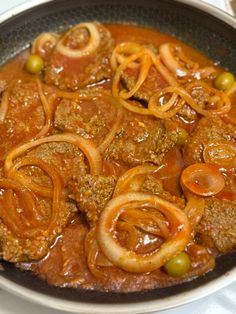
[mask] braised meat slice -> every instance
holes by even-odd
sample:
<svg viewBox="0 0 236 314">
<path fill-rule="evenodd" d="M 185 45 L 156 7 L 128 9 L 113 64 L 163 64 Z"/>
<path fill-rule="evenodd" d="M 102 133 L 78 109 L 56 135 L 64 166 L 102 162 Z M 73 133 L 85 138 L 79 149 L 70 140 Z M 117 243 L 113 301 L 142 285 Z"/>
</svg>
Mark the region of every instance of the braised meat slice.
<svg viewBox="0 0 236 314">
<path fill-rule="evenodd" d="M 119 162 L 121 161 L 130 166 L 138 165 L 147 162 L 151 162 L 155 164 L 160 165 L 165 156 L 176 144 L 178 140 L 178 134 L 176 130 L 167 130 L 163 122 L 151 116 L 144 116 L 125 111 L 124 121 L 119 132 L 116 135 L 113 141 L 107 149 L 105 153 L 105 158 Z"/>
<path fill-rule="evenodd" d="M 215 250 L 219 253 L 224 254 L 231 251 L 236 248 L 236 234 L 235 230 L 236 220 L 236 202 L 234 201 L 221 200 L 215 197 L 210 197 L 205 199 L 205 210 L 202 218 L 197 228 L 197 237 L 202 245 L 209 247 Z"/>
<path fill-rule="evenodd" d="M 163 185 L 163 181 L 160 179 L 159 179 L 152 175 L 148 175 L 145 179 L 142 186 L 141 187 L 140 191 L 145 193 L 154 194 L 174 204 L 180 208 L 184 209 L 185 205 L 185 203 L 184 199 L 176 196 L 170 193 L 166 190 L 164 189 Z"/>
<path fill-rule="evenodd" d="M 142 101 L 148 102 L 150 98 L 154 93 L 159 91 L 161 89 L 168 86 L 168 84 L 154 66 L 151 66 L 151 67 L 147 76 L 147 77 L 141 86 L 138 90 L 134 95 L 133 98 Z M 134 87 L 138 77 L 138 70 L 134 68 L 127 68 L 122 75 L 122 82 L 127 89 L 130 90 Z"/>
<path fill-rule="evenodd" d="M 203 153 L 205 146 L 211 142 L 216 141 L 231 141 L 236 143 L 236 135 L 235 128 L 233 125 L 225 123 L 221 118 L 217 117 L 212 117 L 208 118 L 204 116 L 199 122 L 195 129 L 192 133 L 184 147 L 183 156 L 186 164 L 191 164 L 196 163 L 203 162 Z"/>
<path fill-rule="evenodd" d="M 57 45 L 46 63 L 44 79 L 47 84 L 52 84 L 62 89 L 76 90 L 76 89 L 100 82 L 111 77 L 111 72 L 109 60 L 114 44 L 113 39 L 109 31 L 102 25 L 98 23 L 85 23 L 94 25 L 99 39 L 99 44 L 94 51 L 88 54 L 82 55 L 78 57 L 68 55 L 59 50 Z M 80 27 L 78 26 L 74 27 L 65 34 L 62 35 L 61 39 L 65 38 L 63 45 L 67 48 L 71 49 L 72 52 L 79 48 L 83 49 L 89 42 L 91 35 L 86 27 Z"/>
<path fill-rule="evenodd" d="M 26 157 L 33 157 L 41 160 L 52 166 L 60 174 L 65 186 L 67 184 L 74 174 L 85 175 L 87 168 L 84 160 L 84 156 L 80 149 L 73 145 L 69 143 L 59 142 L 49 143 L 43 144 L 30 151 L 26 155 Z M 35 167 L 25 167 L 20 171 L 23 171 L 28 175 L 32 177 L 35 182 L 46 185 L 50 185 L 50 180 L 48 176 L 40 169 Z"/>
<path fill-rule="evenodd" d="M 85 213 L 88 221 L 90 225 L 94 225 L 98 219 L 102 210 L 110 199 L 111 199 L 113 191 L 115 187 L 116 180 L 114 176 L 106 176 L 90 175 L 88 174 L 84 176 L 77 176 L 72 179 L 69 183 L 69 189 L 71 193 L 70 197 L 77 202 L 80 211 Z"/>
<path fill-rule="evenodd" d="M 19 237 L 10 230 L 7 227 L 2 221 L 0 225 L 1 254 L 4 259 L 12 262 L 37 260 L 46 255 L 50 247 L 61 233 L 64 228 L 77 210 L 76 205 L 70 200 L 68 200 L 67 194 L 66 185 L 73 175 L 75 173 L 79 175 L 85 175 L 87 168 L 84 161 L 84 157 L 82 153 L 78 148 L 71 144 L 62 142 L 62 143 L 55 142 L 53 143 L 43 144 L 28 152 L 22 157 L 35 158 L 41 160 L 50 165 L 60 174 L 64 188 L 60 196 L 59 215 L 53 230 L 49 233 L 44 229 L 40 234 L 29 238 Z M 22 168 L 20 171 L 32 178 L 32 182 L 39 184 L 46 187 L 50 187 L 52 184 L 51 180 L 47 174 L 38 167 L 30 166 Z M 41 222 L 47 222 L 52 213 L 53 203 L 50 199 L 36 195 L 37 210 L 43 218 L 40 218 Z M 25 204 L 21 207 L 17 200 L 16 195 L 12 195 L 12 200 L 16 206 L 18 215 L 24 214 L 24 208 Z M 6 193 L 10 193 L 11 190 L 3 190 L 0 196 L 0 207 L 4 205 L 8 196 Z M 15 162 L 19 161 L 23 158 L 19 157 Z M 34 220 L 30 223 L 34 224 Z"/>
<path fill-rule="evenodd" d="M 115 176 L 106 176 L 90 175 L 88 174 L 84 176 L 76 176 L 70 181 L 68 186 L 70 195 L 68 196 L 77 202 L 78 207 L 81 212 L 85 213 L 88 222 L 92 226 L 96 223 L 99 217 L 101 212 L 105 207 L 107 203 L 112 197 L 113 192 L 115 188 L 116 182 L 117 180 Z M 148 175 L 145 179 L 141 187 L 140 186 L 140 191 L 146 193 L 155 194 L 175 204 L 181 208 L 184 208 L 184 200 L 178 197 L 172 195 L 168 192 L 164 190 L 162 185 L 162 181 L 152 175 Z"/>
<path fill-rule="evenodd" d="M 104 138 L 109 131 L 113 124 L 116 119 L 116 114 L 117 110 L 113 104 L 106 99 L 100 97 L 96 97 L 91 99 L 74 101 L 65 99 L 62 100 L 57 107 L 54 118 L 54 124 L 60 131 L 77 133 L 87 138 L 92 138 L 98 145 Z"/>
<path fill-rule="evenodd" d="M 7 113 L 6 118 L 3 123 L 0 124 L 0 160 L 3 160 L 10 149 L 20 143 L 28 141 L 36 135 L 44 125 L 44 112 L 41 103 L 36 82 L 23 80 L 24 81 L 19 81 L 14 84 L 13 85 L 10 91 L 8 109 Z"/>
<path fill-rule="evenodd" d="M 1 258 L 7 261 L 14 262 L 22 262 L 38 260 L 44 257 L 48 252 L 50 248 L 61 233 L 63 229 L 74 213 L 77 210 L 75 205 L 70 202 L 61 201 L 60 206 L 60 219 L 58 219 L 55 229 L 49 234 L 45 232 L 33 238 L 20 238 L 15 235 L 0 221 L 0 254 Z M 37 205 L 46 217 L 51 214 L 51 207 L 49 203 L 44 200 L 38 200 Z M 0 197 L 0 206 L 2 206 L 3 196 L 3 192 Z"/>
</svg>

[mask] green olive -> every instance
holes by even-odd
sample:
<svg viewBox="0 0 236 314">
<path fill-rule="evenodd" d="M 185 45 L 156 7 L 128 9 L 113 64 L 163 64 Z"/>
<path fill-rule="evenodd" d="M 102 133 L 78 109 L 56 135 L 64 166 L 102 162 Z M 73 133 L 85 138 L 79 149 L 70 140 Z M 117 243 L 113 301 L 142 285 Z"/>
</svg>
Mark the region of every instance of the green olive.
<svg viewBox="0 0 236 314">
<path fill-rule="evenodd" d="M 235 80 L 235 78 L 233 74 L 229 72 L 224 72 L 217 76 L 214 82 L 214 86 L 218 89 L 223 91 L 229 89 L 233 84 Z"/>
<path fill-rule="evenodd" d="M 44 61 L 43 60 L 40 56 L 36 55 L 30 55 L 26 61 L 25 66 L 26 70 L 31 73 L 36 74 L 42 71 L 44 65 Z"/>
<path fill-rule="evenodd" d="M 188 137 L 189 134 L 188 133 L 184 128 L 178 128 L 177 131 L 178 136 L 177 140 L 177 144 L 179 145 L 183 145 L 186 141 Z"/>
<path fill-rule="evenodd" d="M 169 275 L 173 277 L 180 277 L 189 271 L 189 270 L 191 266 L 191 262 L 189 257 L 185 252 L 181 252 L 176 256 L 169 260 L 164 266 L 164 267 Z"/>
</svg>

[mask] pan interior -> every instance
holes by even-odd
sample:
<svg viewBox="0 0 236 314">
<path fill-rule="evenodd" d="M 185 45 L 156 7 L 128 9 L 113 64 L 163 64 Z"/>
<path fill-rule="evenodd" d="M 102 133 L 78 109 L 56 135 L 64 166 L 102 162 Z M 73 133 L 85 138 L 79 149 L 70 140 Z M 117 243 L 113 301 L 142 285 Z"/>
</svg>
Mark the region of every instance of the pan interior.
<svg viewBox="0 0 236 314">
<path fill-rule="evenodd" d="M 236 72 L 235 56 L 236 52 L 236 30 L 209 14 L 187 5 L 171 0 L 118 0 L 109 1 L 103 0 L 89 0 L 85 1 L 69 0 L 57 0 L 34 7 L 11 18 L 0 25 L 0 65 L 27 47 L 32 40 L 41 32 L 50 31 L 61 31 L 76 23 L 89 20 L 96 20 L 102 22 L 111 22 L 130 23 L 155 28 L 163 32 L 171 34 L 198 49 L 224 67 Z M 183 284 L 177 288 L 173 287 L 129 294 L 115 293 L 106 293 L 67 288 L 62 289 L 50 286 L 30 273 L 18 269 L 9 263 L 3 262 L 2 264 L 5 270 L 0 275 L 15 283 L 47 295 L 73 301 L 104 303 L 136 302 L 155 299 L 161 299 L 191 290 L 214 280 L 230 271 L 235 265 L 236 253 L 218 259 L 215 270 L 191 282 Z"/>
</svg>

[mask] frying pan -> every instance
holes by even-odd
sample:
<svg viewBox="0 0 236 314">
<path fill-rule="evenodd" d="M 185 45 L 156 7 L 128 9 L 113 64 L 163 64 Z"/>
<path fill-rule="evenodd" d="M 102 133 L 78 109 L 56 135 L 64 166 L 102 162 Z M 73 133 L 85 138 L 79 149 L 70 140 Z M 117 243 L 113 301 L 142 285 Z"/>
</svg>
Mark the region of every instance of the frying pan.
<svg viewBox="0 0 236 314">
<path fill-rule="evenodd" d="M 0 16 L 0 65 L 27 47 L 32 40 L 41 32 L 50 31 L 61 31 L 72 25 L 82 21 L 95 20 L 102 22 L 125 22 L 148 26 L 173 35 L 198 49 L 224 67 L 236 74 L 236 20 L 228 15 L 199 1 L 175 0 L 62 0 L 36 0 L 20 6 Z M 31 300 L 60 310 L 84 313 L 146 313 L 169 308 L 195 300 L 214 292 L 219 289 L 236 280 L 236 252 L 218 259 L 215 270 L 195 280 L 173 287 L 135 293 L 110 293 L 68 288 L 52 287 L 29 272 L 20 270 L 10 263 L 2 262 L 3 270 L 0 275 L 0 286 L 5 289 L 18 295 Z"/>
</svg>

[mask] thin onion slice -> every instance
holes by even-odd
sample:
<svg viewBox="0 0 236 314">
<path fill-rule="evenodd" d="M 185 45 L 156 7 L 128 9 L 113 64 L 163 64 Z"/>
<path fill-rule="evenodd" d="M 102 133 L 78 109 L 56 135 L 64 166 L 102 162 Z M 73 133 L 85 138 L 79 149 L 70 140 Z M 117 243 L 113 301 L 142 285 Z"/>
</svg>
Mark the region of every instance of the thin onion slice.
<svg viewBox="0 0 236 314">
<path fill-rule="evenodd" d="M 127 58 L 134 54 L 136 54 L 143 50 L 143 46 L 140 45 L 136 43 L 130 42 L 125 42 L 116 46 L 113 50 L 110 60 L 111 67 L 114 72 L 117 68 L 119 64 L 123 63 L 126 59 Z M 134 62 L 129 62 L 128 66 L 126 67 L 131 67 L 131 68 L 135 67 L 135 68 L 139 65 Z"/>
<path fill-rule="evenodd" d="M 191 230 L 189 222 L 185 213 L 174 205 L 156 196 L 137 192 L 135 193 L 126 193 L 112 199 L 107 205 L 103 211 L 98 222 L 98 242 L 105 256 L 115 265 L 129 272 L 139 273 L 152 271 L 157 269 L 164 265 L 169 259 L 183 250 L 189 241 L 191 236 Z M 137 202 L 155 208 L 163 214 L 168 220 L 170 224 L 170 236 L 161 246 L 158 251 L 143 255 L 134 252 L 121 246 L 113 237 L 112 232 L 119 217 L 124 211 L 123 206 L 128 206 L 128 203 Z"/>
<path fill-rule="evenodd" d="M 191 75 L 196 79 L 199 80 L 208 78 L 213 76 L 214 77 L 216 76 L 217 72 L 216 68 L 212 66 L 206 66 L 208 67 L 203 67 L 198 69 L 194 71 L 191 71 Z"/>
<path fill-rule="evenodd" d="M 193 231 L 193 233 L 197 225 L 200 221 L 204 213 L 205 205 L 205 201 L 203 197 L 200 197 L 196 195 L 189 190 L 187 189 L 183 186 L 182 188 L 183 188 L 184 195 L 187 200 L 187 202 L 186 206 L 184 210 L 189 219 Z"/>
<path fill-rule="evenodd" d="M 21 214 L 26 220 L 31 222 L 35 220 L 35 221 L 39 221 L 42 219 L 42 215 L 37 209 L 36 204 L 36 200 L 33 194 L 29 189 L 17 182 L 12 180 L 3 178 L 4 179 L 0 179 L 0 189 L 4 189 L 9 190 L 7 189 L 14 191 L 17 195 L 21 204 L 24 209 L 22 213 Z M 10 226 L 14 223 L 13 219 L 10 219 Z M 4 211 L 8 212 L 6 209 Z"/>
<path fill-rule="evenodd" d="M 146 78 L 151 64 L 150 62 L 150 58 L 148 59 L 146 58 L 145 49 L 143 49 L 139 52 L 134 54 L 129 57 L 127 57 L 123 63 L 119 65 L 119 66 L 116 71 L 113 79 L 112 88 L 112 94 L 116 97 L 120 97 L 123 99 L 127 99 L 131 97 L 139 88 L 142 84 Z M 122 94 L 119 90 L 119 87 L 122 74 L 127 67 L 128 67 L 129 63 L 136 61 L 136 60 L 140 60 L 140 70 L 139 75 L 137 81 L 135 85 L 132 89 L 131 91 L 125 93 L 123 90 L 123 97 Z"/>
<path fill-rule="evenodd" d="M 8 173 L 8 178 L 10 178 L 20 183 L 24 186 L 28 188 L 36 194 L 41 196 L 44 197 L 50 197 L 50 199 L 53 195 L 53 188 L 51 187 L 45 186 L 41 184 L 34 182 L 31 177 L 26 175 L 18 170 L 23 167 L 30 166 L 32 165 L 32 158 L 25 157 L 18 162 L 15 163 L 10 169 Z M 43 170 L 44 165 L 43 163 L 41 167 Z M 40 160 L 38 160 L 38 164 L 40 164 Z M 49 164 L 48 167 L 50 167 Z"/>
<path fill-rule="evenodd" d="M 94 23 L 81 23 L 75 26 L 60 39 L 56 46 L 56 50 L 61 54 L 70 58 L 79 58 L 90 55 L 96 51 L 100 44 L 100 35 L 96 24 Z M 69 34 L 79 28 L 83 28 L 87 29 L 90 35 L 90 38 L 88 44 L 84 47 L 80 49 L 74 49 L 67 47 L 64 43 L 65 39 L 69 36 Z"/>
<path fill-rule="evenodd" d="M 56 44 L 58 40 L 58 34 L 50 32 L 46 32 L 42 33 L 33 41 L 31 49 L 32 54 L 37 54 L 41 56 L 41 57 L 45 57 L 46 51 L 46 45 L 50 45 L 50 49 L 52 49 Z"/>
<path fill-rule="evenodd" d="M 48 101 L 44 94 L 42 84 L 38 78 L 37 77 L 36 81 L 38 89 L 39 96 L 44 110 L 45 116 L 45 122 L 43 127 L 40 131 L 35 137 L 34 139 L 36 139 L 45 136 L 49 131 L 53 124 L 53 115 L 54 103 L 56 99 L 57 95 L 56 94 L 52 94 L 49 98 Z"/>
<path fill-rule="evenodd" d="M 175 86 L 170 86 L 163 89 L 156 93 L 151 97 L 149 101 L 148 108 L 152 113 L 154 115 L 159 118 L 164 119 L 170 118 L 172 117 L 184 106 L 185 102 L 189 103 L 189 98 L 191 98 L 186 92 L 183 88 Z M 157 101 L 160 102 L 160 98 L 161 99 L 167 94 L 171 94 L 171 97 L 165 104 L 161 105 L 157 105 Z"/>
<path fill-rule="evenodd" d="M 138 240 L 138 231 L 135 227 L 134 225 L 129 222 L 123 221 L 118 221 L 116 226 L 118 230 L 119 231 L 127 233 L 128 235 L 127 245 L 130 250 L 135 250 L 136 246 L 137 248 Z"/>
<path fill-rule="evenodd" d="M 195 194 L 202 196 L 212 196 L 218 193 L 223 189 L 225 185 L 225 181 L 223 176 L 220 172 L 218 166 L 211 164 L 202 163 L 198 163 L 189 166 L 182 171 L 181 178 L 181 183 L 188 189 Z"/>
<path fill-rule="evenodd" d="M 226 113 L 230 111 L 231 107 L 231 102 L 229 96 L 224 92 L 218 90 L 210 86 L 206 83 L 202 81 L 198 81 L 188 84 L 186 88 L 189 95 L 193 95 L 195 91 L 196 92 L 199 91 L 203 91 L 209 95 L 213 96 L 210 98 L 212 102 L 219 103 L 218 108 L 216 109 L 205 109 L 198 105 L 197 101 L 195 101 L 193 96 L 190 96 L 188 103 L 192 108 L 193 109 L 200 114 L 206 116 L 210 116 L 213 114 L 217 114 L 221 115 Z"/>
<path fill-rule="evenodd" d="M 74 92 L 70 92 L 58 91 L 57 93 L 57 97 L 62 98 L 78 100 L 95 99 L 97 98 L 95 97 L 103 98 L 113 106 L 115 107 L 117 111 L 115 115 L 114 122 L 113 126 L 112 127 L 100 145 L 99 144 L 98 150 L 102 153 L 104 152 L 113 140 L 117 131 L 119 130 L 124 114 L 122 106 L 121 106 L 119 101 L 114 97 L 108 93 L 103 91 L 98 90 L 88 93 L 86 91 Z"/>
<path fill-rule="evenodd" d="M 232 169 L 236 168 L 236 143 L 232 142 L 233 141 L 221 140 L 214 140 L 216 141 L 212 141 L 206 145 L 203 151 L 203 157 L 205 162 L 208 163 L 213 163 L 218 165 L 225 169 Z"/>
<path fill-rule="evenodd" d="M 105 138 L 100 145 L 99 144 L 98 150 L 102 153 L 106 150 L 113 140 L 116 134 L 120 128 L 121 124 L 122 121 L 124 116 L 124 112 L 121 106 L 119 105 L 117 108 L 117 110 L 116 115 L 114 121 L 115 119 L 114 125 L 113 123 L 112 127 L 108 133 Z"/>
<path fill-rule="evenodd" d="M 1 125 L 4 121 L 6 117 L 9 105 L 9 99 L 11 92 L 12 89 L 15 83 L 15 80 L 12 80 L 11 82 L 4 92 L 3 92 L 1 101 L 0 106 L 0 123 Z"/>
<path fill-rule="evenodd" d="M 146 209 L 144 204 L 144 210 L 140 210 L 136 208 L 139 205 L 135 203 L 133 204 L 127 204 L 129 205 L 122 207 L 126 210 L 121 214 L 120 218 L 125 221 L 145 232 L 150 234 L 157 235 L 165 239 L 167 239 L 170 235 L 169 229 L 166 221 L 161 216 L 161 214 L 154 213 Z"/>
<path fill-rule="evenodd" d="M 153 165 L 147 164 L 142 164 L 144 165 L 137 166 L 132 168 L 127 171 L 121 176 L 119 178 L 116 184 L 116 185 L 115 189 L 113 193 L 113 197 L 115 197 L 121 194 L 131 190 L 132 191 L 137 191 L 141 188 L 140 187 L 143 182 L 143 180 L 139 181 L 135 188 L 134 185 L 134 181 L 136 181 L 136 178 L 142 176 L 142 177 L 149 174 L 153 173 L 159 169 L 159 167 Z"/>
<path fill-rule="evenodd" d="M 161 61 L 160 56 L 154 54 L 152 51 L 148 50 L 147 51 L 151 58 L 155 67 L 165 80 L 165 81 L 169 83 L 170 86 L 178 86 L 178 83 L 175 78 L 172 74 L 164 65 Z"/>
<path fill-rule="evenodd" d="M 11 232 L 12 232 L 19 238 L 26 238 L 30 239 L 42 235 L 46 236 L 47 235 L 52 234 L 60 220 L 60 202 L 62 191 L 62 186 L 61 179 L 55 169 L 54 169 L 42 161 L 35 159 L 30 159 L 27 165 L 32 165 L 39 166 L 44 171 L 48 174 L 52 181 L 53 185 L 53 194 L 51 215 L 49 219 L 45 220 L 44 218 L 42 221 L 42 215 L 38 210 L 35 203 L 34 199 L 30 191 L 25 187 L 23 187 L 18 183 L 8 179 L 4 179 L 0 180 L 0 187 L 7 189 L 12 189 L 18 193 L 24 198 L 25 204 L 23 210 L 26 211 L 27 217 L 30 217 L 28 213 L 32 212 L 31 217 L 34 213 L 34 219 L 23 220 L 19 215 L 16 210 L 16 205 L 13 196 L 8 201 L 5 206 L 0 208 L 0 215 L 4 222 Z"/>
<path fill-rule="evenodd" d="M 195 70 L 197 70 L 199 66 L 197 66 L 199 65 L 186 57 L 182 51 L 181 47 L 176 46 L 173 44 L 169 43 L 165 43 L 161 45 L 160 44 L 159 50 L 161 59 L 168 69 L 178 77 L 184 77 L 188 75 L 190 69 Z"/>
<path fill-rule="evenodd" d="M 78 135 L 70 133 L 64 133 L 60 134 L 54 135 L 36 140 L 22 145 L 12 149 L 8 154 L 5 160 L 4 169 L 6 175 L 8 175 L 9 171 L 13 165 L 13 160 L 15 159 L 27 151 L 37 146 L 45 143 L 58 142 L 67 142 L 72 144 L 78 147 L 86 156 L 89 162 L 91 174 L 100 174 L 102 167 L 102 159 L 100 154 L 97 148 L 93 142 L 82 137 Z"/>
</svg>

